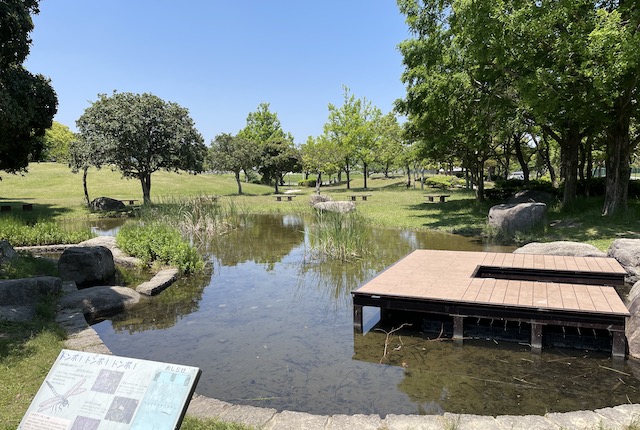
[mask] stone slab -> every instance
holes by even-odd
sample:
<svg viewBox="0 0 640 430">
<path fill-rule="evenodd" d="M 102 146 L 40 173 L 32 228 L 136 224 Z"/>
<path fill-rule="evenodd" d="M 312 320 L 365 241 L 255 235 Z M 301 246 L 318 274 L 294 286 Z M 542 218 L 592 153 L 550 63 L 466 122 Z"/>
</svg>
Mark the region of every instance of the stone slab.
<svg viewBox="0 0 640 430">
<path fill-rule="evenodd" d="M 363 430 L 379 430 L 382 426 L 382 419 L 377 415 L 364 415 L 360 414 L 352 415 L 345 415 L 340 414 L 331 416 L 324 430 L 350 430 L 354 429 Z"/>
<path fill-rule="evenodd" d="M 581 430 L 593 428 L 597 429 L 602 427 L 615 429 L 617 427 L 616 423 L 592 411 L 574 411 L 576 412 L 556 413 L 549 413 L 545 415 L 546 418 L 560 426 L 564 430 Z"/>
<path fill-rule="evenodd" d="M 495 419 L 498 425 L 498 428 L 506 430 L 556 430 L 561 429 L 559 425 L 550 421 L 543 416 L 529 415 L 520 416 L 504 415 L 502 416 L 497 416 Z"/>
<path fill-rule="evenodd" d="M 402 415 L 388 414 L 383 421 L 383 428 L 390 430 L 444 430 L 446 423 L 442 416 L 428 416 L 406 415 Z"/>
<path fill-rule="evenodd" d="M 155 274 L 152 279 L 137 286 L 136 291 L 141 294 L 152 296 L 157 294 L 167 288 L 177 280 L 178 269 L 172 268 L 162 270 Z"/>
<path fill-rule="evenodd" d="M 307 430 L 324 429 L 329 419 L 327 416 L 312 415 L 308 413 L 292 411 L 284 411 L 275 415 L 264 428 L 266 430 Z"/>
<path fill-rule="evenodd" d="M 190 415 L 202 418 L 218 418 L 223 413 L 225 409 L 230 408 L 232 405 L 226 402 L 196 394 L 194 394 L 188 408 L 187 413 Z"/>
<path fill-rule="evenodd" d="M 249 406 L 233 405 L 223 411 L 219 417 L 221 420 L 229 422 L 237 423 L 258 428 L 264 428 L 267 423 L 272 419 L 277 412 L 275 409 L 271 409 Z"/>
<path fill-rule="evenodd" d="M 636 404 L 629 404 L 613 407 L 594 410 L 594 412 L 608 420 L 616 423 L 622 427 L 628 426 L 632 424 L 640 424 L 640 405 Z"/>
<path fill-rule="evenodd" d="M 443 417 L 446 428 L 454 428 L 458 430 L 495 430 L 498 426 L 497 422 L 493 416 L 484 416 L 465 414 L 457 414 L 445 413 Z"/>
</svg>

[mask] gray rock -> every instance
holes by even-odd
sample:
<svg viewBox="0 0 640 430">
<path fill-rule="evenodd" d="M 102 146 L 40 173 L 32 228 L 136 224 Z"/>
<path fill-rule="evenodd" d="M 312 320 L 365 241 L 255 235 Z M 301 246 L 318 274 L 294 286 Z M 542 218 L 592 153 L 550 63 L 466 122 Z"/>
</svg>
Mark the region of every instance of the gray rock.
<svg viewBox="0 0 640 430">
<path fill-rule="evenodd" d="M 636 358 L 640 358 L 640 296 L 636 295 L 627 305 L 630 315 L 627 319 L 625 326 L 625 334 L 627 339 L 629 356 Z"/>
<path fill-rule="evenodd" d="M 101 246 L 89 247 L 71 247 L 64 251 L 59 260 L 58 265 L 59 274 L 63 281 L 74 281 L 79 288 L 83 288 L 98 285 L 112 284 L 114 282 L 115 270 L 115 266 L 113 256 L 109 249 Z"/>
<path fill-rule="evenodd" d="M 541 416 L 530 415 L 518 416 L 512 416 L 507 415 L 503 416 L 498 416 L 495 418 L 498 424 L 500 429 L 509 430 L 556 430 L 560 429 L 560 426 L 552 422 Z"/>
<path fill-rule="evenodd" d="M 382 426 L 382 419 L 377 415 L 364 415 L 360 414 L 350 415 L 346 415 L 338 414 L 331 417 L 329 422 L 325 428 L 327 430 L 349 430 L 353 429 L 364 430 L 379 430 Z"/>
<path fill-rule="evenodd" d="M 7 240 L 0 240 L 0 264 L 1 264 L 18 257 L 17 253 Z"/>
<path fill-rule="evenodd" d="M 507 237 L 512 236 L 518 232 L 526 232 L 534 227 L 543 223 L 545 219 L 547 206 L 543 203 L 521 203 L 519 204 L 503 204 L 494 206 L 489 210 L 488 221 L 489 225 L 497 230 L 498 235 Z"/>
<path fill-rule="evenodd" d="M 136 292 L 149 296 L 155 295 L 167 288 L 177 280 L 178 269 L 172 268 L 168 269 L 162 270 L 155 274 L 153 278 L 149 281 L 143 283 L 136 287 Z"/>
<path fill-rule="evenodd" d="M 640 280 L 640 239 L 618 239 L 613 241 L 608 251 L 608 256 L 616 259 L 626 270 L 628 274 L 625 280 L 629 283 L 634 283 Z"/>
<path fill-rule="evenodd" d="M 555 199 L 555 197 L 549 193 L 543 191 L 529 190 L 522 190 L 517 192 L 514 196 L 507 200 L 506 204 L 515 204 L 522 203 L 539 202 L 543 203 L 548 204 L 552 203 Z"/>
<path fill-rule="evenodd" d="M 32 278 L 26 278 L 0 281 L 0 319 L 11 321 L 27 321 L 32 319 L 35 315 L 35 311 L 36 303 L 44 296 L 52 294 L 58 294 L 62 289 L 62 282 L 60 278 L 54 277 L 34 277 Z"/>
<path fill-rule="evenodd" d="M 613 422 L 606 418 L 592 411 L 574 411 L 576 412 L 558 413 L 549 413 L 545 415 L 546 418 L 559 425 L 562 429 L 571 430 L 579 430 L 605 428 L 616 428 L 615 422 Z"/>
<path fill-rule="evenodd" d="M 125 209 L 125 204 L 119 200 L 106 197 L 98 197 L 91 202 L 90 206 L 93 211 L 117 211 Z"/>
<path fill-rule="evenodd" d="M 347 213 L 355 210 L 356 206 L 354 202 L 346 201 L 328 201 L 324 202 L 320 202 L 313 205 L 313 208 L 319 211 L 325 211 L 341 213 Z"/>
<path fill-rule="evenodd" d="M 310 198 L 310 205 L 313 206 L 318 203 L 332 201 L 331 197 L 327 195 L 321 195 L 317 194 L 315 195 L 311 195 Z"/>
<path fill-rule="evenodd" d="M 84 314 L 92 317 L 113 315 L 131 307 L 138 303 L 140 299 L 140 294 L 130 288 L 115 286 L 97 286 L 83 289 L 65 296 L 58 302 L 61 309 L 81 309 Z"/>
<path fill-rule="evenodd" d="M 115 263 L 126 266 L 138 266 L 142 264 L 141 260 L 135 257 L 131 257 L 118 248 L 116 242 L 116 238 L 112 236 L 99 236 L 83 242 L 77 245 L 86 247 L 95 246 L 103 246 L 109 249 L 112 253 Z"/>
<path fill-rule="evenodd" d="M 513 253 L 520 254 L 536 254 L 566 256 L 593 257 L 607 257 L 607 254 L 592 245 L 584 243 L 567 241 L 554 241 L 556 242 L 541 243 L 535 242 L 527 244 L 513 251 Z"/>
</svg>

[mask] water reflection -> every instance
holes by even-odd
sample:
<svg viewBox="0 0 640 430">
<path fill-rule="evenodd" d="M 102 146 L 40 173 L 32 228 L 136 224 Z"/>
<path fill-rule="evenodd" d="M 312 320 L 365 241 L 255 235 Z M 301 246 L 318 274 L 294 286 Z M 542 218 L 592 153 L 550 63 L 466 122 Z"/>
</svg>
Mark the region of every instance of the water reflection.
<svg viewBox="0 0 640 430">
<path fill-rule="evenodd" d="M 104 342 L 115 354 L 194 365 L 204 370 L 196 392 L 233 403 L 325 414 L 398 414 L 456 412 L 499 414 L 539 413 L 599 407 L 639 400 L 640 387 L 627 363 L 619 367 L 607 357 L 576 351 L 569 353 L 546 351 L 540 356 L 532 356 L 526 346 L 479 341 L 457 349 L 451 342 L 427 341 L 419 331 L 403 333 L 401 345 L 395 337 L 388 360 L 379 364 L 386 337 L 380 331 L 354 337 L 350 292 L 380 271 L 416 248 L 465 250 L 500 250 L 479 241 L 452 235 L 371 229 L 372 258 L 348 262 L 318 263 L 309 252 L 304 220 L 296 217 L 266 216 L 253 218 L 249 228 L 227 234 L 210 245 L 213 274 L 172 287 L 147 303 L 114 319 L 94 325 Z"/>
</svg>

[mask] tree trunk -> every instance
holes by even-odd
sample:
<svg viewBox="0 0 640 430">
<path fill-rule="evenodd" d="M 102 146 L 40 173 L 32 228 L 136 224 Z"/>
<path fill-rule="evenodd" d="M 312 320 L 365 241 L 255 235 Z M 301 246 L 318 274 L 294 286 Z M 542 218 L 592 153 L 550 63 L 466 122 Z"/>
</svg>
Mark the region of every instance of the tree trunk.
<svg viewBox="0 0 640 430">
<path fill-rule="evenodd" d="M 523 142 L 521 136 L 514 134 L 513 138 L 514 140 L 515 151 L 517 159 L 523 172 L 524 186 L 528 188 L 530 180 L 529 177 L 530 173 L 528 163 L 524 158 L 524 154 L 522 150 L 522 144 Z"/>
<path fill-rule="evenodd" d="M 616 102 L 614 110 L 616 121 L 610 125 L 607 131 L 607 155 L 605 164 L 606 168 L 606 184 L 605 199 L 602 214 L 608 217 L 618 211 L 627 209 L 628 195 L 628 189 L 630 174 L 630 161 L 633 147 L 630 137 L 630 116 L 629 109 L 625 107 L 625 99 L 621 96 Z"/>
<path fill-rule="evenodd" d="M 368 189 L 367 188 L 368 166 L 366 162 L 363 162 L 363 167 L 364 185 L 364 189 Z"/>
<path fill-rule="evenodd" d="M 322 182 L 322 172 L 320 171 L 319 170 L 318 175 L 316 181 L 316 194 L 319 195 L 320 195 L 320 189 Z"/>
<path fill-rule="evenodd" d="M 347 184 L 346 188 L 349 189 L 350 189 L 350 168 L 348 164 L 346 164 L 345 168 L 346 180 Z"/>
<path fill-rule="evenodd" d="M 238 194 L 241 195 L 242 195 L 242 190 L 240 174 L 240 170 L 238 170 L 233 173 L 235 173 L 235 177 L 238 187 Z"/>
<path fill-rule="evenodd" d="M 408 190 L 411 186 L 411 169 L 409 164 L 407 163 L 406 167 L 407 177 L 407 183 L 406 187 Z"/>
<path fill-rule="evenodd" d="M 88 167 L 84 167 L 83 172 L 83 185 L 85 201 L 87 208 L 90 204 L 90 200 L 88 192 L 87 181 Z"/>
<path fill-rule="evenodd" d="M 549 172 L 550 178 L 553 186 L 557 186 L 557 179 L 556 172 L 551 162 L 550 155 L 549 144 L 546 132 L 543 132 L 543 139 L 544 145 L 541 149 L 541 155 L 544 161 Z"/>
<path fill-rule="evenodd" d="M 578 128 L 574 126 L 567 130 L 567 135 L 562 146 L 564 164 L 563 162 L 564 172 L 564 192 L 562 206 L 566 207 L 573 203 L 577 196 L 577 182 L 578 160 L 579 147 L 581 138 Z"/>
<path fill-rule="evenodd" d="M 143 193 L 143 201 L 144 205 L 151 204 L 150 196 L 151 186 L 151 174 L 145 173 L 139 175 Z"/>
</svg>

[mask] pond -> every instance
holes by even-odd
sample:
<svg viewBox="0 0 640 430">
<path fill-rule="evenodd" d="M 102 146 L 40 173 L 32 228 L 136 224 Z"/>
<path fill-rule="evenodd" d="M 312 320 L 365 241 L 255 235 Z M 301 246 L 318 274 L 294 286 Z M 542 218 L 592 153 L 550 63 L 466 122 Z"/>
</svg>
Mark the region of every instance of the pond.
<svg viewBox="0 0 640 430">
<path fill-rule="evenodd" d="M 541 355 L 531 354 L 529 345 L 484 339 L 468 340 L 462 347 L 423 332 L 416 325 L 387 337 L 390 327 L 376 327 L 378 310 L 365 308 L 366 328 L 371 329 L 364 335 L 354 335 L 350 292 L 416 248 L 508 252 L 513 249 L 488 245 L 476 239 L 438 233 L 376 229 L 372 231 L 373 258 L 350 263 L 316 263 L 308 248 L 309 229 L 304 220 L 293 216 L 262 216 L 253 218 L 249 226 L 221 237 L 209 246 L 213 271 L 197 278 L 184 279 L 143 305 L 93 326 L 114 354 L 199 366 L 203 370 L 197 393 L 232 403 L 324 414 L 439 414 L 443 412 L 482 414 L 543 414 L 640 402 L 640 386 L 630 362 L 612 361 L 607 353 L 567 349 L 546 348 Z M 389 353 L 383 358 L 386 341 Z"/>
</svg>

